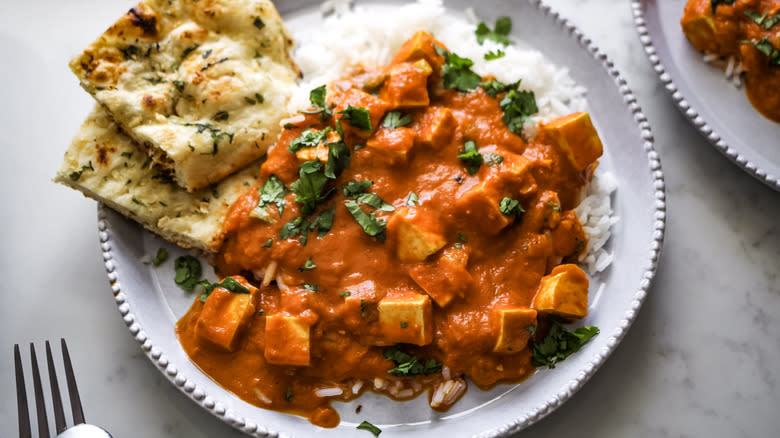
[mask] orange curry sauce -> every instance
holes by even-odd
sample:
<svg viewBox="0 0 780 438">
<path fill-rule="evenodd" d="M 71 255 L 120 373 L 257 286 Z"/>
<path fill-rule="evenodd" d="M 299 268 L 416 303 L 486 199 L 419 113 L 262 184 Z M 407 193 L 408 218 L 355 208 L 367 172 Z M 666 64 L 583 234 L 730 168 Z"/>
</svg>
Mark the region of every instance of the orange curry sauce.
<svg viewBox="0 0 780 438">
<path fill-rule="evenodd" d="M 499 102 L 506 92 L 492 98 L 480 87 L 468 93 L 442 87 L 442 69 L 446 57 L 435 51 L 435 39 L 420 31 L 401 48 L 390 65 L 329 84 L 326 97 L 334 115 L 301 114 L 288 125 L 262 167 L 263 182 L 273 175 L 288 189 L 281 218 L 276 204 L 268 204 L 265 221 L 252 216 L 263 185 L 253 188 L 234 204 L 225 225 L 227 238 L 216 262 L 221 275 L 232 275 L 252 293 L 239 295 L 217 287 L 204 303 L 198 300 L 176 326 L 179 340 L 195 364 L 219 384 L 255 406 L 302 415 L 318 426 L 335 427 L 340 419 L 330 400 L 350 400 L 367 388 L 408 400 L 444 381 L 439 371 L 413 377 L 394 376 L 387 372 L 397 365 L 383 354 L 394 345 L 424 361 L 432 359 L 448 368 L 452 378 L 469 378 L 483 389 L 500 382 L 523 380 L 534 372 L 529 341 L 538 319 L 551 313 L 570 318 L 584 316 L 587 311 L 587 276 L 574 264 L 555 266 L 576 258 L 586 244 L 583 230 L 572 209 L 601 156 L 601 145 L 586 113 L 577 113 L 544 125 L 530 144 L 507 128 Z M 352 162 L 336 179 L 328 179 L 322 193 L 334 190 L 307 215 L 291 189 L 305 160 L 329 160 L 327 142 L 339 141 L 336 121 L 340 120 Z M 386 224 L 386 231 L 370 237 L 347 208 L 344 187 L 351 181 L 373 181 L 366 190 L 393 207 L 375 208 L 357 200 L 363 212 Z M 311 222 L 330 209 L 335 212 L 328 232 L 311 228 L 303 245 L 300 234 L 282 239 L 279 232 L 298 217 Z M 330 127 L 327 141 L 292 153 L 287 148 L 308 129 L 317 132 Z M 473 141 L 485 160 L 472 175 L 460 155 L 467 141 Z M 372 130 L 359 129 L 340 112 L 351 106 L 369 111 Z M 543 304 L 537 296 L 544 277 L 560 292 Z M 504 198 L 516 199 L 525 212 L 506 215 L 499 206 Z M 393 109 L 411 117 L 404 126 L 387 122 Z M 318 388 L 344 387 L 342 396 L 319 397 Z"/>
<path fill-rule="evenodd" d="M 724 58 L 735 56 L 742 64 L 745 74 L 746 92 L 753 106 L 768 119 L 780 123 L 780 0 L 689 0 L 685 8 L 681 23 L 684 33 L 697 50 L 718 55 Z"/>
</svg>

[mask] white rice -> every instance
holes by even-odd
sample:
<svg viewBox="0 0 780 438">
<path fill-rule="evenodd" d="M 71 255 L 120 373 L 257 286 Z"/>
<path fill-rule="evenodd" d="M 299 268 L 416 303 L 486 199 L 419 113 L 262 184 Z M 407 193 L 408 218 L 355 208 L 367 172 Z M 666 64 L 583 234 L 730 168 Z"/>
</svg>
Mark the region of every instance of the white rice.
<svg viewBox="0 0 780 438">
<path fill-rule="evenodd" d="M 565 67 L 558 67 L 547 60 L 542 53 L 520 42 L 506 47 L 487 39 L 482 46 L 477 43 L 474 32 L 479 19 L 470 8 L 466 13 L 468 20 L 447 13 L 441 0 L 421 0 L 398 7 L 373 5 L 368 8 L 362 5 L 351 7 L 350 0 L 326 0 L 321 7 L 327 17 L 316 26 L 307 26 L 295 35 L 298 46 L 295 57 L 303 72 L 304 78 L 292 98 L 289 107 L 290 113 L 309 106 L 309 91 L 314 88 L 345 76 L 345 72 L 358 66 L 369 68 L 388 63 L 396 51 L 415 31 L 423 29 L 430 32 L 453 52 L 474 61 L 473 70 L 482 76 L 491 74 L 507 84 L 522 78 L 520 89 L 534 91 L 540 112 L 524 125 L 524 135 L 531 138 L 536 134 L 537 123 L 579 111 L 587 111 L 586 89 L 576 84 Z M 614 177 L 598 168 L 582 202 L 576 211 L 587 232 L 590 242 L 581 260 L 591 275 L 603 271 L 611 262 L 613 257 L 604 246 L 610 237 L 610 226 L 618 220 L 611 216 L 610 194 L 616 189 Z M 484 53 L 501 49 L 506 56 L 492 61 L 484 61 Z"/>
<path fill-rule="evenodd" d="M 328 388 L 321 388 L 316 390 L 315 393 L 316 396 L 321 398 L 338 396 L 343 394 L 343 390 L 339 387 L 332 387 Z"/>
<path fill-rule="evenodd" d="M 429 403 L 432 408 L 440 408 L 448 406 L 452 404 L 465 392 L 467 385 L 465 381 L 461 379 L 456 379 L 452 380 L 446 380 L 435 386 Z"/>
<path fill-rule="evenodd" d="M 740 88 L 743 84 L 742 74 L 744 73 L 744 68 L 741 61 L 738 61 L 736 56 L 732 55 L 724 60 L 719 55 L 711 53 L 705 53 L 702 55 L 704 61 L 709 64 L 723 70 L 725 78 L 735 87 Z"/>
</svg>

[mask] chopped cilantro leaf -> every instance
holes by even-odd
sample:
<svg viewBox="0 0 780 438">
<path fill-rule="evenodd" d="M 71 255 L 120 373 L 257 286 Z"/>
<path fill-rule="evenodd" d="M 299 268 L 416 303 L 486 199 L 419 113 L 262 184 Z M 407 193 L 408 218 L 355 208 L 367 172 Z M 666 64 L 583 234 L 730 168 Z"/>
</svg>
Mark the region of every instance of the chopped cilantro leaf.
<svg viewBox="0 0 780 438">
<path fill-rule="evenodd" d="M 418 195 L 414 192 L 410 192 L 407 199 L 406 204 L 408 206 L 413 206 L 419 203 L 419 199 Z"/>
<path fill-rule="evenodd" d="M 297 217 L 283 226 L 280 231 L 280 237 L 283 241 L 289 238 L 295 238 L 296 236 L 300 236 L 299 240 L 302 245 L 305 245 L 307 241 L 308 235 L 307 235 L 310 225 L 309 221 L 302 217 Z"/>
<path fill-rule="evenodd" d="M 95 170 L 92 164 L 92 161 L 90 160 L 87 165 L 82 165 L 81 169 L 79 171 L 75 171 L 69 174 L 69 178 L 73 181 L 78 181 L 84 172 L 88 170 L 90 171 L 94 171 Z"/>
<path fill-rule="evenodd" d="M 190 255 L 178 257 L 175 261 L 175 275 L 174 279 L 175 283 L 185 290 L 190 291 L 193 289 L 200 279 L 202 272 L 202 267 L 200 261 L 196 258 Z"/>
<path fill-rule="evenodd" d="M 339 112 L 342 116 L 342 120 L 348 120 L 352 126 L 370 132 L 374 129 L 373 128 L 369 111 L 363 108 L 355 107 L 349 105 L 347 109 Z"/>
<path fill-rule="evenodd" d="M 369 236 L 376 237 L 380 242 L 384 242 L 385 239 L 384 232 L 386 228 L 386 222 L 381 219 L 377 219 L 375 213 L 366 213 L 355 200 L 351 200 L 345 201 L 345 206 L 356 221 Z"/>
<path fill-rule="evenodd" d="M 491 40 L 504 45 L 512 44 L 508 37 L 511 31 L 512 25 L 510 17 L 502 17 L 497 19 L 494 30 L 492 30 L 483 22 L 479 23 L 475 32 L 478 43 L 481 45 L 487 40 Z"/>
<path fill-rule="evenodd" d="M 522 131 L 523 124 L 529 117 L 539 111 L 536 103 L 535 96 L 533 91 L 518 91 L 513 89 L 509 91 L 499 104 L 504 112 L 503 120 L 511 132 L 520 135 Z"/>
<path fill-rule="evenodd" d="M 483 157 L 477 150 L 475 141 L 467 141 L 464 145 L 464 151 L 457 156 L 466 166 L 468 171 L 470 175 L 475 175 L 478 171 L 483 161 Z"/>
<path fill-rule="evenodd" d="M 768 17 L 768 13 L 765 13 L 762 15 L 754 11 L 745 11 L 744 14 L 753 20 L 756 24 L 761 25 L 763 24 L 764 20 Z"/>
<path fill-rule="evenodd" d="M 410 114 L 404 115 L 399 111 L 391 111 L 384 117 L 383 121 L 382 126 L 389 129 L 396 129 L 403 126 L 407 125 L 412 122 L 412 118 Z"/>
<path fill-rule="evenodd" d="M 349 198 L 353 198 L 359 194 L 364 192 L 373 185 L 373 181 L 367 180 L 359 181 L 351 180 L 344 186 L 343 191 L 345 197 Z"/>
<path fill-rule="evenodd" d="M 509 197 L 504 197 L 500 202 L 499 206 L 501 213 L 508 216 L 519 215 L 525 211 L 518 200 L 513 199 Z"/>
<path fill-rule="evenodd" d="M 516 90 L 520 84 L 521 80 L 519 80 L 514 83 L 506 84 L 494 79 L 482 82 L 481 86 L 485 91 L 486 93 L 492 97 L 497 97 L 498 94 L 504 93 L 512 90 Z"/>
<path fill-rule="evenodd" d="M 316 268 L 318 266 L 313 262 L 312 258 L 310 258 L 305 261 L 303 266 L 298 268 L 298 271 L 301 272 L 308 271 Z"/>
<path fill-rule="evenodd" d="M 303 285 L 303 289 L 315 292 L 319 292 L 319 286 L 315 284 L 304 283 Z"/>
<path fill-rule="evenodd" d="M 539 343 L 534 342 L 533 349 L 532 364 L 537 367 L 546 366 L 550 368 L 555 368 L 555 365 L 580 349 L 586 342 L 599 333 L 599 328 L 592 326 L 587 326 L 579 328 L 572 332 L 563 327 L 558 321 L 553 320 L 553 325 L 549 334 Z"/>
<path fill-rule="evenodd" d="M 288 152 L 295 153 L 305 147 L 315 147 L 319 144 L 325 142 L 328 134 L 332 130 L 329 126 L 321 131 L 314 131 L 310 129 L 305 130 L 300 136 L 292 141 L 288 147 Z"/>
<path fill-rule="evenodd" d="M 751 44 L 758 50 L 769 58 L 769 65 L 773 67 L 780 67 L 780 50 L 774 47 L 772 43 L 768 38 L 764 37 L 759 42 L 753 41 L 742 41 L 742 44 Z"/>
<path fill-rule="evenodd" d="M 320 113 L 323 120 L 325 120 L 333 114 L 326 101 L 327 88 L 325 84 L 310 91 L 309 99 L 314 109 L 312 110 L 301 111 L 307 114 L 316 114 Z"/>
<path fill-rule="evenodd" d="M 270 248 L 273 242 L 273 238 L 269 238 L 262 246 L 262 248 Z"/>
<path fill-rule="evenodd" d="M 349 168 L 351 160 L 350 151 L 346 144 L 342 141 L 336 141 L 338 142 L 328 143 L 328 159 L 325 166 L 324 175 L 331 179 L 335 179 L 342 173 L 345 168 Z"/>
<path fill-rule="evenodd" d="M 220 287 L 234 293 L 238 293 L 251 294 L 250 290 L 231 277 L 227 276 L 219 283 L 219 287 Z"/>
<path fill-rule="evenodd" d="M 457 54 L 445 52 L 446 63 L 442 68 L 442 73 L 443 85 L 445 89 L 456 89 L 463 92 L 467 92 L 474 91 L 481 83 L 481 77 L 470 69 L 474 65 L 473 61 L 467 58 L 460 58 Z"/>
<path fill-rule="evenodd" d="M 368 205 L 378 210 L 390 212 L 396 209 L 391 205 L 382 200 L 379 196 L 373 193 L 368 193 L 364 191 L 374 183 L 368 180 L 361 181 L 359 182 L 352 180 L 342 189 L 345 197 L 354 199 L 361 203 Z"/>
<path fill-rule="evenodd" d="M 424 360 L 416 356 L 411 355 L 404 352 L 397 346 L 384 351 L 385 358 L 394 362 L 396 367 L 387 371 L 389 374 L 399 377 L 412 377 L 420 375 L 430 375 L 441 371 L 443 365 L 432 359 Z"/>
<path fill-rule="evenodd" d="M 325 200 L 334 189 L 324 190 L 328 179 L 322 171 L 322 163 L 318 160 L 304 162 L 299 169 L 299 179 L 294 182 L 290 185 L 290 189 L 296 196 L 294 200 L 302 205 L 301 212 L 305 215 L 312 213 L 318 204 Z"/>
<path fill-rule="evenodd" d="M 168 259 L 168 251 L 164 248 L 159 248 L 155 256 L 152 261 L 153 266 L 159 266 Z"/>
<path fill-rule="evenodd" d="M 329 232 L 332 227 L 334 219 L 335 213 L 335 207 L 330 209 L 322 211 L 314 220 L 309 227 L 309 230 L 312 231 L 318 230 L 319 232 L 318 238 L 319 236 L 321 238 Z"/>
<path fill-rule="evenodd" d="M 250 217 L 257 218 L 271 224 L 272 220 L 267 208 L 272 203 L 277 206 L 279 217 L 282 216 L 286 202 L 284 199 L 287 193 L 287 189 L 282 181 L 274 175 L 271 175 L 261 187 L 258 191 L 260 192 L 260 197 L 257 205 L 250 213 Z"/>
<path fill-rule="evenodd" d="M 765 30 L 769 30 L 778 23 L 780 23 L 780 13 L 777 14 L 770 17 L 768 17 L 764 23 L 764 26 Z"/>
<path fill-rule="evenodd" d="M 379 428 L 367 421 L 362 421 L 356 428 L 356 429 L 369 431 L 371 433 L 376 437 L 378 437 L 381 433 L 382 432 Z"/>
<path fill-rule="evenodd" d="M 506 54 L 505 52 L 499 49 L 495 51 L 490 51 L 484 54 L 484 59 L 488 61 L 499 59 L 504 57 Z"/>
</svg>

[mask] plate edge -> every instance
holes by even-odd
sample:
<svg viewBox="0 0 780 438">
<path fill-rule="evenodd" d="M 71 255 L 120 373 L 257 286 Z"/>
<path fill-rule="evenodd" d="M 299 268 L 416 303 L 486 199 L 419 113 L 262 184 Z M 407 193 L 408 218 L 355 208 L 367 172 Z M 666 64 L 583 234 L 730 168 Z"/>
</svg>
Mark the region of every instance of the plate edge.
<svg viewBox="0 0 780 438">
<path fill-rule="evenodd" d="M 726 143 L 721 137 L 699 114 L 682 95 L 658 56 L 647 26 L 643 10 L 643 0 L 631 0 L 634 25 L 638 33 L 640 41 L 653 69 L 663 84 L 665 89 L 669 92 L 679 110 L 684 114 L 697 129 L 716 149 L 749 174 L 776 191 L 780 191 L 780 178 L 763 170 L 756 165 Z"/>
</svg>

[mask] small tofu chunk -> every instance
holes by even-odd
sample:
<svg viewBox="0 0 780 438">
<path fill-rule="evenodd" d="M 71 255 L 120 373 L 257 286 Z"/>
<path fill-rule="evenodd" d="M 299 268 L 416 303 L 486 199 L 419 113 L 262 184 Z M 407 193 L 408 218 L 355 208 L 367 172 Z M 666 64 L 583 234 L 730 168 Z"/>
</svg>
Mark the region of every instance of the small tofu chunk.
<svg viewBox="0 0 780 438">
<path fill-rule="evenodd" d="M 514 221 L 514 216 L 504 215 L 500 210 L 500 203 L 503 197 L 510 194 L 503 190 L 503 186 L 500 176 L 493 174 L 489 174 L 486 179 L 471 188 L 456 200 L 456 208 L 470 228 L 477 230 L 489 236 L 496 235 L 504 228 Z"/>
<path fill-rule="evenodd" d="M 310 327 L 302 318 L 298 317 L 279 315 L 266 316 L 264 357 L 268 363 L 280 365 L 310 366 Z"/>
<path fill-rule="evenodd" d="M 393 345 L 399 343 L 408 343 L 421 346 L 429 344 L 433 340 L 432 307 L 430 299 L 427 295 L 410 291 L 406 291 L 387 296 L 380 300 L 378 307 L 380 334 L 374 343 L 376 345 Z"/>
<path fill-rule="evenodd" d="M 209 296 L 204 304 L 197 322 L 196 332 L 199 337 L 221 347 L 227 351 L 233 351 L 236 347 L 241 332 L 248 323 L 255 310 L 252 296 L 257 289 L 253 287 L 241 277 L 235 276 L 236 280 L 252 292 L 251 294 L 231 292 L 220 287 L 215 288 Z"/>
<path fill-rule="evenodd" d="M 420 127 L 417 134 L 417 143 L 426 147 L 440 148 L 449 143 L 456 129 L 456 122 L 452 112 L 449 108 L 443 107 L 432 107 L 427 109 L 420 123 Z"/>
<path fill-rule="evenodd" d="M 552 314 L 566 318 L 582 318 L 587 316 L 588 296 L 588 289 L 589 281 L 584 271 L 575 264 L 565 264 L 554 267 L 550 274 L 543 277 L 538 291 L 534 299 L 533 307 L 539 312 Z"/>
<path fill-rule="evenodd" d="M 371 137 L 366 144 L 367 148 L 374 153 L 378 160 L 394 164 L 401 163 L 405 164 L 409 162 L 411 152 L 414 145 L 415 133 L 411 128 L 404 127 L 393 129 L 380 128 L 373 137 Z"/>
<path fill-rule="evenodd" d="M 393 64 L 404 62 L 415 61 L 423 59 L 436 71 L 439 71 L 445 62 L 444 56 L 436 53 L 435 45 L 446 50 L 444 45 L 433 38 L 431 34 L 425 31 L 417 31 L 410 39 L 406 41 L 396 53 L 392 61 Z"/>
<path fill-rule="evenodd" d="M 529 308 L 521 307 L 514 308 L 494 309 L 495 317 L 498 322 L 498 336 L 493 351 L 502 354 L 514 354 L 520 352 L 526 347 L 531 336 L 531 331 L 535 330 L 537 323 L 537 311 Z"/>
<path fill-rule="evenodd" d="M 334 113 L 341 122 L 343 131 L 347 137 L 353 136 L 362 139 L 366 139 L 377 129 L 389 106 L 385 101 L 361 90 L 352 88 L 345 91 L 339 102 L 338 106 L 334 109 Z M 369 131 L 353 126 L 349 120 L 341 120 L 345 116 L 339 113 L 350 106 L 364 109 L 369 112 L 370 116 L 372 130 Z"/>
<path fill-rule="evenodd" d="M 683 32 L 696 49 L 700 51 L 703 51 L 712 45 L 712 41 L 716 40 L 715 35 L 715 24 L 712 15 L 701 14 L 684 21 L 682 21 Z"/>
<path fill-rule="evenodd" d="M 468 261 L 468 254 L 464 248 L 451 247 L 446 249 L 431 263 L 419 264 L 409 268 L 409 276 L 441 307 L 445 307 L 455 298 L 462 295 L 470 286 L 473 280 L 466 268 Z"/>
<path fill-rule="evenodd" d="M 413 62 L 406 62 L 397 64 L 391 67 L 389 76 L 384 83 L 379 95 L 384 100 L 394 109 L 399 108 L 423 108 L 428 106 L 430 102 L 427 88 L 428 78 L 433 71 L 430 65 L 423 59 Z"/>
<path fill-rule="evenodd" d="M 588 113 L 578 112 L 551 121 L 542 127 L 543 138 L 559 149 L 568 159 L 575 170 L 580 171 L 596 161 L 602 155 L 603 149 L 601 141 L 592 123 Z"/>
<path fill-rule="evenodd" d="M 398 258 L 403 262 L 422 262 L 430 255 L 435 253 L 445 246 L 447 242 L 443 235 L 440 224 L 435 214 L 418 209 L 420 208 L 400 207 L 389 219 L 387 225 L 387 231 L 390 242 L 395 247 Z"/>
<path fill-rule="evenodd" d="M 321 142 L 313 147 L 304 147 L 298 150 L 295 154 L 300 162 L 311 161 L 317 159 L 326 164 L 328 160 L 329 149 L 326 145 L 326 143 L 331 143 L 339 141 L 340 137 L 338 133 L 334 131 L 332 131 L 327 134 L 325 142 Z"/>
</svg>

